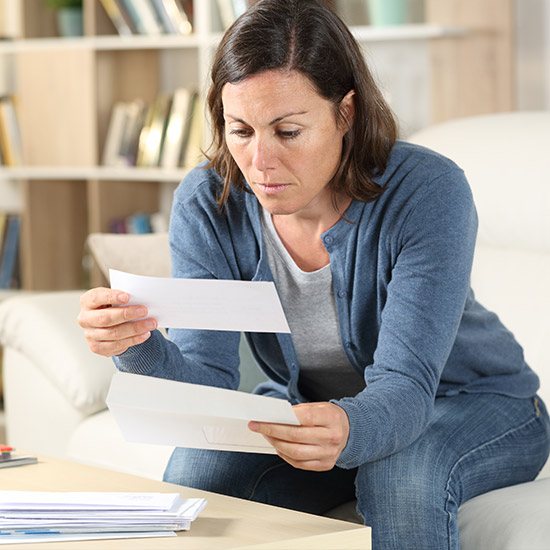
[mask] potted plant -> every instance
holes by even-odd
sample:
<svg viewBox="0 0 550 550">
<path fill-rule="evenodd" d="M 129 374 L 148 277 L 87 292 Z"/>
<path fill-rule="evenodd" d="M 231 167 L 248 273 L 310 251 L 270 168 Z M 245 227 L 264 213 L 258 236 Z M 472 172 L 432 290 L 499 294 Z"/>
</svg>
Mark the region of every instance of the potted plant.
<svg viewBox="0 0 550 550">
<path fill-rule="evenodd" d="M 44 0 L 44 2 L 48 7 L 56 12 L 58 27 L 60 35 L 65 37 L 76 36 L 82 36 L 83 32 L 82 0 Z"/>
</svg>

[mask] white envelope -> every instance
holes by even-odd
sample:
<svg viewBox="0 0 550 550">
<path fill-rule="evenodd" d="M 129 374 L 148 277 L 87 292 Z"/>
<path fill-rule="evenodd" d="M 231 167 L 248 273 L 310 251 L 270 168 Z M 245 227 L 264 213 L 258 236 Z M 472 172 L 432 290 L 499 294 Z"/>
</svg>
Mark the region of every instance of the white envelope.
<svg viewBox="0 0 550 550">
<path fill-rule="evenodd" d="M 275 454 L 275 450 L 262 435 L 249 430 L 248 421 L 256 421 L 300 425 L 290 403 L 284 400 L 231 390 L 172 381 L 148 376 L 117 372 L 113 377 L 106 402 L 124 437 L 131 442 L 195 448 Z"/>
</svg>

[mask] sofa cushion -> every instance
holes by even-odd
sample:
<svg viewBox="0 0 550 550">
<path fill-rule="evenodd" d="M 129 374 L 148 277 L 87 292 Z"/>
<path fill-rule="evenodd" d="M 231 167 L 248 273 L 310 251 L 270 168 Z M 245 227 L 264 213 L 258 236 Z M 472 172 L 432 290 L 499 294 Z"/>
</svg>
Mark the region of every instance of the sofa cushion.
<svg viewBox="0 0 550 550">
<path fill-rule="evenodd" d="M 550 477 L 497 490 L 475 497 L 461 506 L 459 514 L 459 525 L 462 550 L 547 550 L 550 546 Z"/>
<path fill-rule="evenodd" d="M 526 360 L 539 376 L 541 385 L 539 394 L 550 407 L 550 255 L 535 251 L 511 249 L 481 245 L 476 248 L 472 277 L 472 286 L 478 299 L 484 306 L 497 313 L 508 329 L 512 331 L 524 349 Z"/>
<path fill-rule="evenodd" d="M 550 205 L 550 157 L 547 152 L 550 141 L 550 112 L 514 112 L 471 117 L 449 121 L 430 127 L 410 137 L 410 141 L 429 147 L 451 158 L 463 169 L 471 185 L 479 215 L 479 242 L 486 245 L 550 253 L 550 217 L 547 212 Z"/>
<path fill-rule="evenodd" d="M 8 299 L 0 305 L 0 341 L 5 346 L 14 349 L 36 366 L 68 402 L 83 415 L 89 415 L 105 408 L 105 399 L 112 375 L 116 370 L 111 360 L 94 354 L 90 351 L 76 320 L 80 310 L 79 301 L 82 291 L 65 291 L 40 294 L 26 293 Z"/>
<path fill-rule="evenodd" d="M 136 234 L 123 234 L 93 233 L 88 236 L 87 243 L 102 273 L 108 278 L 109 269 L 114 269 L 146 276 L 171 277 L 171 264 L 168 237 L 168 233 Z"/>
</svg>

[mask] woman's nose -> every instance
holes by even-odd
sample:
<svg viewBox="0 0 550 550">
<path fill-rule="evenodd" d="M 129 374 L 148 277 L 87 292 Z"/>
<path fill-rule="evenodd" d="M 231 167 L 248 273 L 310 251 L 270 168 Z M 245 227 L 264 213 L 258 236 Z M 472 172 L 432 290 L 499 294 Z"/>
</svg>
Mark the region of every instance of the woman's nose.
<svg viewBox="0 0 550 550">
<path fill-rule="evenodd" d="M 275 161 L 275 157 L 272 145 L 268 143 L 268 139 L 264 137 L 256 137 L 254 145 L 253 157 L 252 161 L 254 168 L 260 171 L 264 171 L 274 167 Z"/>
</svg>

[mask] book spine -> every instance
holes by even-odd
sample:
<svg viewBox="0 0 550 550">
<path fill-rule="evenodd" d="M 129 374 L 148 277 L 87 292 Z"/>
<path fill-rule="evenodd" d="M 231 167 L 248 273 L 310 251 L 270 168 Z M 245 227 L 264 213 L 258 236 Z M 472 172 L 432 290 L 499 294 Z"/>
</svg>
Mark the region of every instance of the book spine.
<svg viewBox="0 0 550 550">
<path fill-rule="evenodd" d="M 124 36 L 131 35 L 132 31 L 118 5 L 115 0 L 100 0 L 107 14 L 111 20 L 115 27 L 119 35 Z"/>
<path fill-rule="evenodd" d="M 152 4 L 149 0 L 127 0 L 126 5 L 131 3 L 135 13 L 139 22 L 139 28 L 142 29 L 142 34 L 151 35 L 156 35 L 163 34 L 164 30 L 158 19 L 154 8 Z"/>
<path fill-rule="evenodd" d="M 20 226 L 20 219 L 18 215 L 10 215 L 8 218 L 6 233 L 5 243 L 3 248 L 0 269 L 0 288 L 5 289 L 14 288 L 18 286 L 15 276 L 17 268 Z"/>
<path fill-rule="evenodd" d="M 4 164 L 10 166 L 22 164 L 22 145 L 20 132 L 13 100 L 9 97 L 4 97 L 0 99 L 0 146 L 2 149 L 2 158 Z"/>
<path fill-rule="evenodd" d="M 181 88 L 174 92 L 171 109 L 169 115 L 162 151 L 161 160 L 161 166 L 165 168 L 177 168 L 182 150 L 187 129 L 190 109 L 192 98 L 192 94 L 189 89 Z"/>
<path fill-rule="evenodd" d="M 177 2 L 177 0 L 152 0 L 154 1 L 160 16 L 163 20 L 166 28 L 170 29 L 170 33 L 175 34 L 186 35 L 192 33 L 192 25 L 182 5 Z"/>
</svg>

